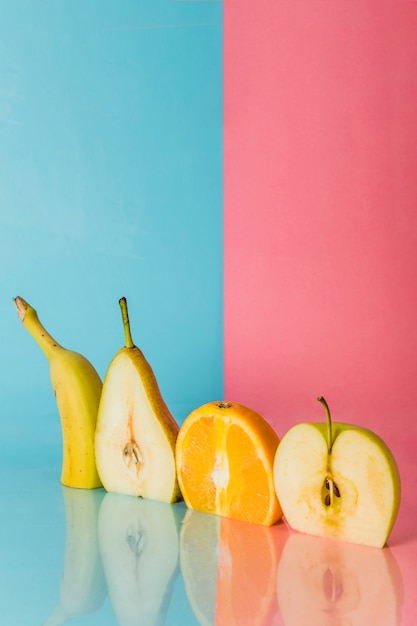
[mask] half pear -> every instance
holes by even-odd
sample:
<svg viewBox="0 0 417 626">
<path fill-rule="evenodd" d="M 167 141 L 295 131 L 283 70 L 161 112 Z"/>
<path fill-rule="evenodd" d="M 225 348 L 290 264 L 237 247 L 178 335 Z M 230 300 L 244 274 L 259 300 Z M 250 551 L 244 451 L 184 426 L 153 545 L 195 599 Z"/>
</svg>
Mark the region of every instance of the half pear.
<svg viewBox="0 0 417 626">
<path fill-rule="evenodd" d="M 96 427 L 95 441 L 96 463 L 104 487 L 107 491 L 171 503 L 181 498 L 177 480 L 175 461 L 175 444 L 179 429 L 162 396 L 154 372 L 139 348 L 132 343 L 126 298 L 120 298 L 119 303 L 122 315 L 126 345 L 118 351 L 109 366 L 104 380 Z"/>
</svg>

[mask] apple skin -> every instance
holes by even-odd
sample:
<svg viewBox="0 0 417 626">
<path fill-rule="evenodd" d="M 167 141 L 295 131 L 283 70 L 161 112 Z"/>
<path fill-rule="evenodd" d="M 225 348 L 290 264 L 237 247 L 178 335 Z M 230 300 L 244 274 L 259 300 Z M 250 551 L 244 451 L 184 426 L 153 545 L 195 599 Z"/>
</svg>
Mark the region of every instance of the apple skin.
<svg viewBox="0 0 417 626">
<path fill-rule="evenodd" d="M 299 532 L 377 547 L 384 547 L 398 515 L 401 496 L 401 481 L 397 465 L 393 455 L 383 440 L 373 432 L 363 427 L 339 422 L 331 422 L 328 414 L 328 423 L 302 423 L 291 428 L 282 438 L 274 460 L 274 479 L 276 491 L 285 518 L 290 527 Z"/>
</svg>

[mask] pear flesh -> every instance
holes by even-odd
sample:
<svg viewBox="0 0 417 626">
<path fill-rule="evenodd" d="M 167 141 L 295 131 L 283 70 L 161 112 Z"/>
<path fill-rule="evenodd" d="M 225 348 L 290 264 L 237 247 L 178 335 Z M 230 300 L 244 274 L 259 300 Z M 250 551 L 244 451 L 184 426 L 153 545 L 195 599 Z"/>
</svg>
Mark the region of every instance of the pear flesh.
<svg viewBox="0 0 417 626">
<path fill-rule="evenodd" d="M 378 547 L 384 546 L 395 522 L 400 502 L 400 477 L 394 457 L 384 442 L 373 432 L 361 427 L 334 422 L 332 444 L 329 450 L 326 424 L 299 424 L 290 429 L 281 440 L 274 461 L 274 475 L 276 492 L 289 526 L 297 531 L 317 536 L 334 538 L 354 543 Z"/>
<path fill-rule="evenodd" d="M 98 470 L 103 484 L 107 491 L 169 502 L 177 499 L 177 489 L 174 453 L 177 427 L 162 398 L 150 367 L 138 348 L 123 348 L 116 356 L 110 365 L 104 382 L 96 430 L 96 457 Z"/>
</svg>

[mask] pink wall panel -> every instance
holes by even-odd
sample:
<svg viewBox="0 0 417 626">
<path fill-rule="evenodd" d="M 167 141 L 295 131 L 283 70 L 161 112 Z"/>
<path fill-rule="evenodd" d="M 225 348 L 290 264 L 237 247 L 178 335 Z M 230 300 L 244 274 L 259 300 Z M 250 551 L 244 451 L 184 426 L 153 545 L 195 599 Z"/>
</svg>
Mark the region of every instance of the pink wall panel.
<svg viewBox="0 0 417 626">
<path fill-rule="evenodd" d="M 417 434 L 417 2 L 318 1 L 226 0 L 224 4 L 225 244 L 225 397 L 254 407 L 272 423 L 279 434 L 298 421 L 325 418 L 316 397 L 322 393 L 330 404 L 334 419 L 352 421 L 374 429 L 386 439 L 396 453 L 405 440 L 416 446 Z M 403 472 L 411 468 L 411 456 L 402 455 Z"/>
</svg>

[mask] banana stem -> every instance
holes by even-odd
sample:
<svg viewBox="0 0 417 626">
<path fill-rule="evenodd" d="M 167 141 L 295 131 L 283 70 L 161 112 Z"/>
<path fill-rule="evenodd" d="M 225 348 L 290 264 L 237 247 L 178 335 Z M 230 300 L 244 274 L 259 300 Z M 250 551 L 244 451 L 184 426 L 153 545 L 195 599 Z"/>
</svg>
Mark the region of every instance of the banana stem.
<svg viewBox="0 0 417 626">
<path fill-rule="evenodd" d="M 132 338 L 131 334 L 129 318 L 128 313 L 127 301 L 125 297 L 122 297 L 119 301 L 119 305 L 121 310 L 125 339 L 125 344 L 126 348 L 131 348 L 135 347 Z"/>
<path fill-rule="evenodd" d="M 327 403 L 324 397 L 321 396 L 316 399 L 323 405 L 326 413 L 327 427 L 327 436 L 328 454 L 330 455 L 332 450 L 333 442 L 332 422 L 331 417 L 330 411 Z"/>
<path fill-rule="evenodd" d="M 36 310 L 21 297 L 17 295 L 14 300 L 18 315 L 23 325 L 36 341 L 44 353 L 48 360 L 52 357 L 56 350 L 61 348 L 60 344 L 48 333 L 40 321 L 37 314 Z"/>
</svg>

